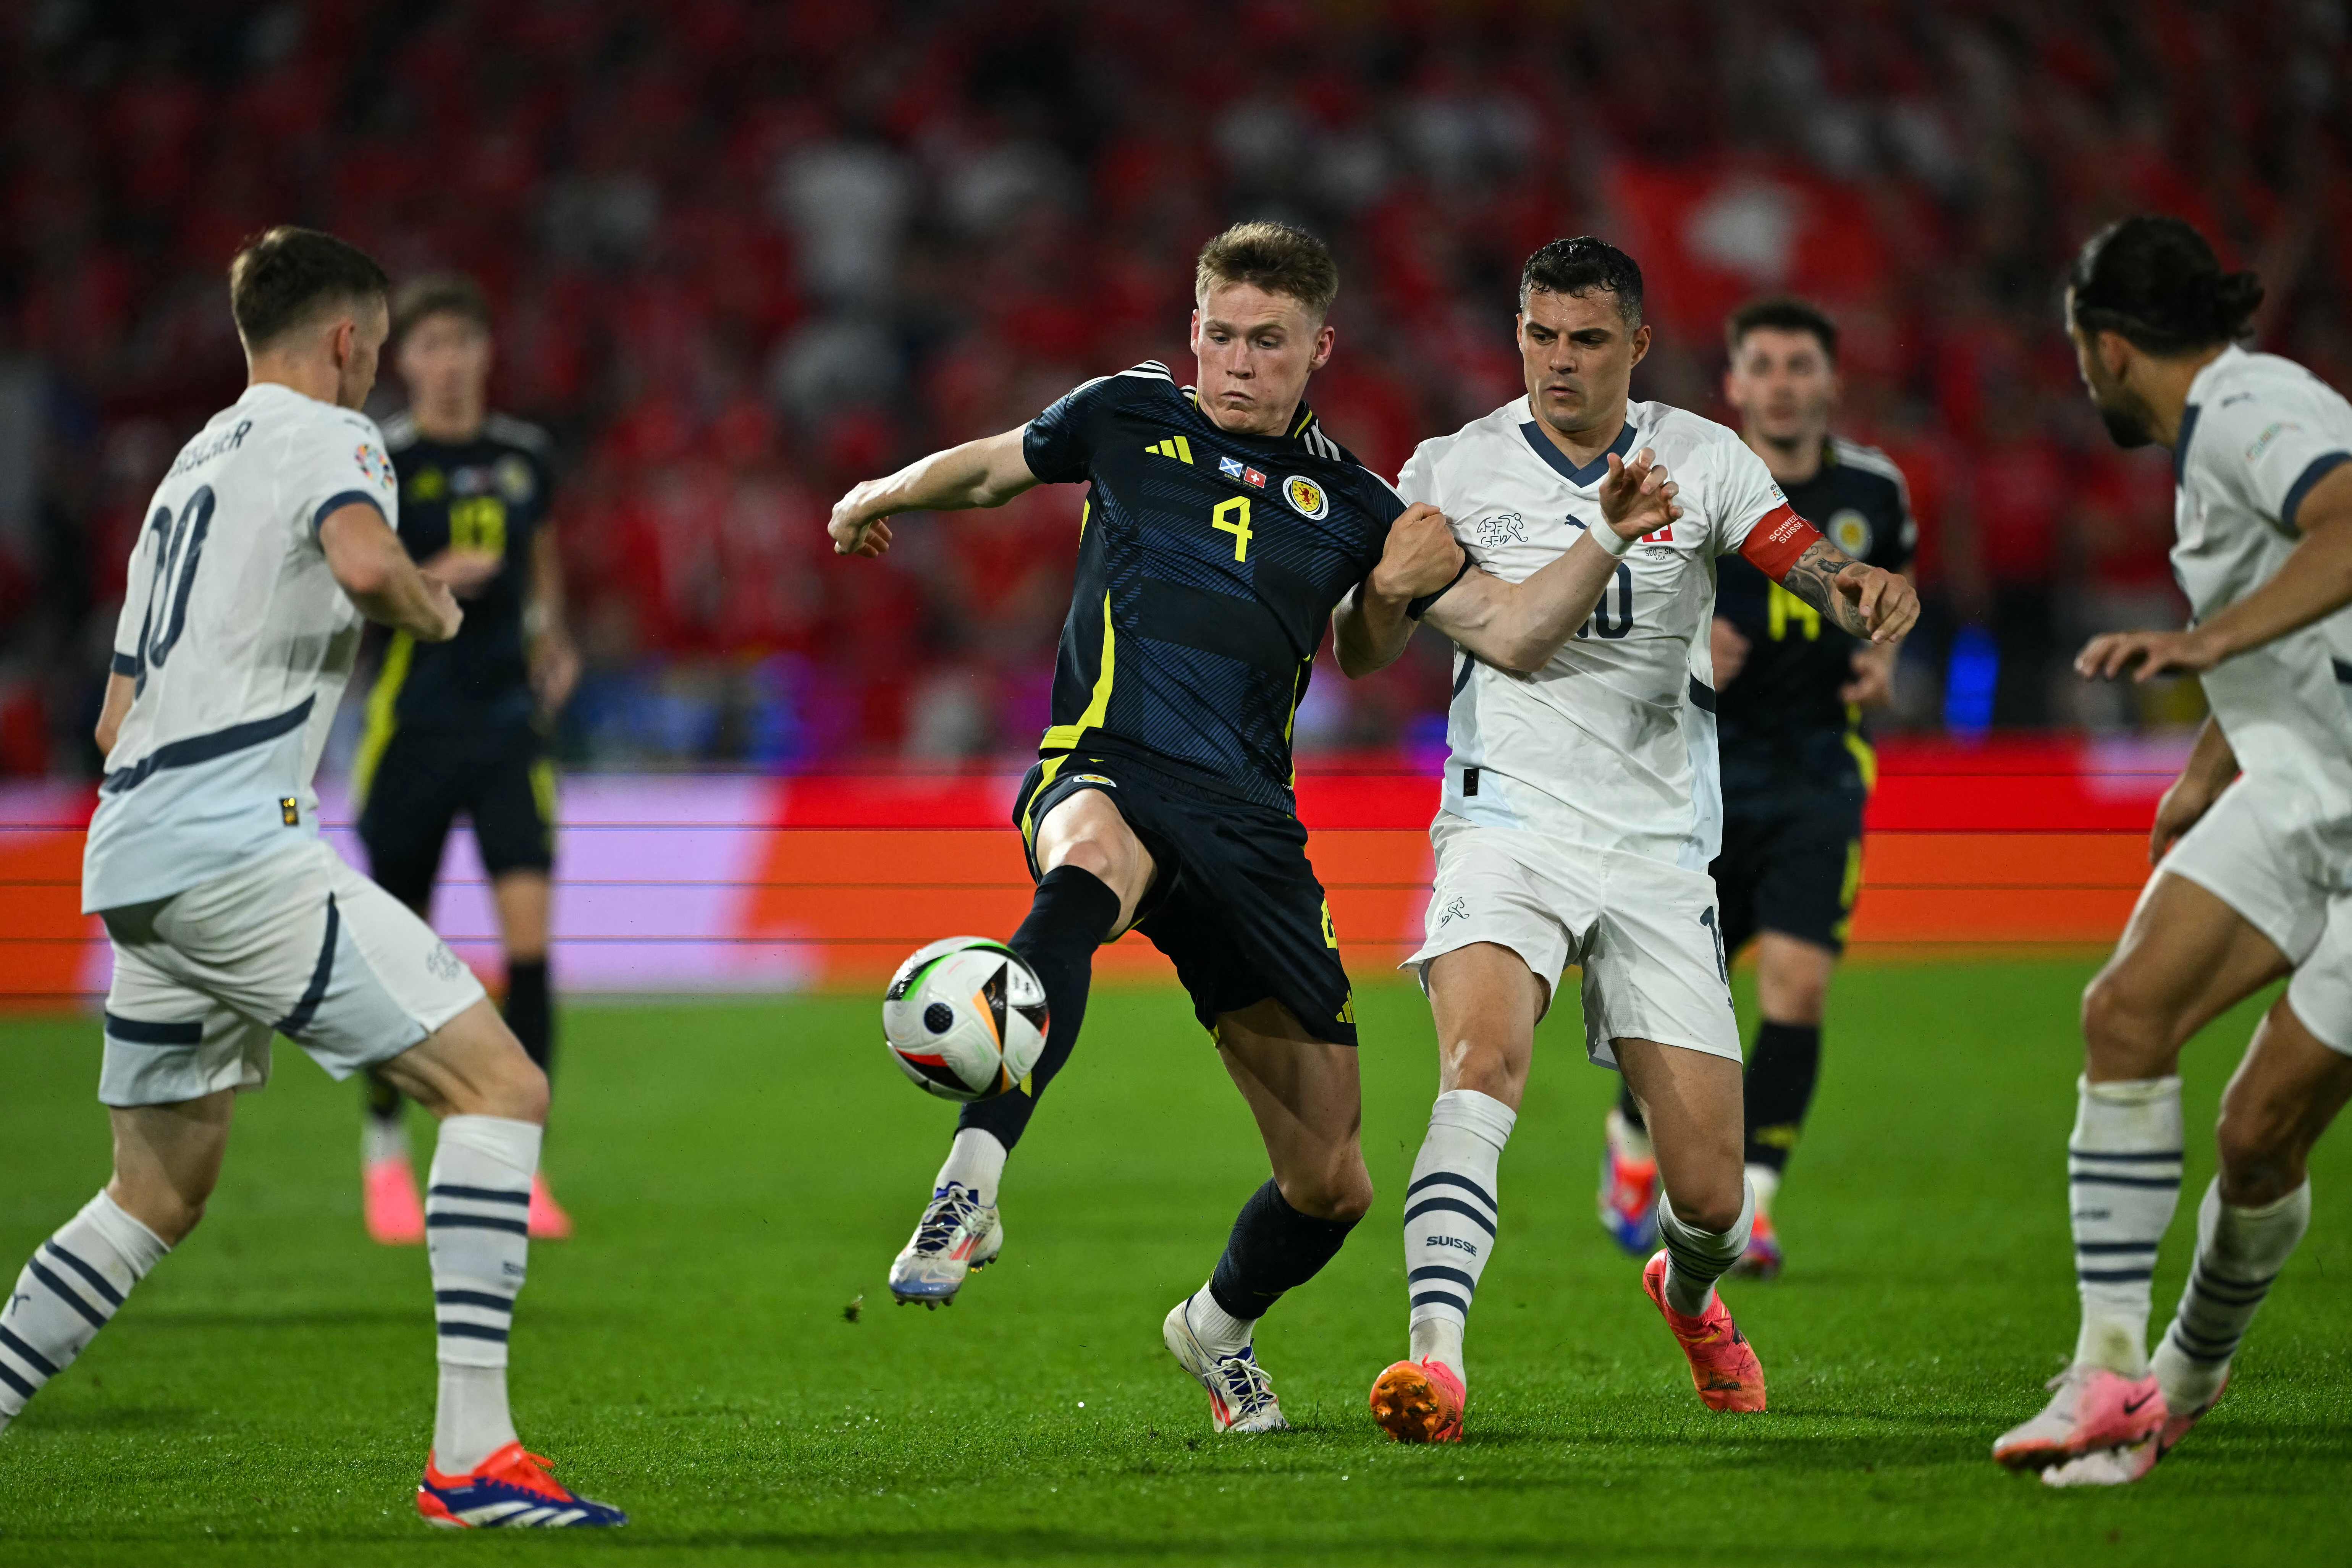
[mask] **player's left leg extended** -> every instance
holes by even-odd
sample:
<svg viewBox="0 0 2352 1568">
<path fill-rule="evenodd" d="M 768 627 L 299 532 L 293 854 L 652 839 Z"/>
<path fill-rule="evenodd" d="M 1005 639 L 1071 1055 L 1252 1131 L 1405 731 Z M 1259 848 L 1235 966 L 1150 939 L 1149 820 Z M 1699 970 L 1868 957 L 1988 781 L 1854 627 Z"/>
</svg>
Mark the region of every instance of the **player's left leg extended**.
<svg viewBox="0 0 2352 1568">
<path fill-rule="evenodd" d="M 1258 1123 L 1274 1173 L 1244 1204 L 1209 1281 L 1170 1313 L 1162 1330 L 1170 1350 L 1209 1390 L 1214 1430 L 1261 1433 L 1286 1427 L 1270 1379 L 1255 1361 L 1254 1326 L 1283 1294 L 1312 1279 L 1335 1255 L 1371 1202 L 1373 1189 L 1360 1147 L 1360 1101 L 1357 1049 L 1314 1037 L 1281 1002 L 1269 999 L 1215 1018 L 1220 1055 Z"/>
<path fill-rule="evenodd" d="M 507 971 L 502 1016 L 530 1059 L 551 1078 L 554 1046 L 549 965 L 556 810 L 555 777 L 535 732 L 526 729 L 488 738 L 475 749 L 481 761 L 466 783 L 465 805 L 492 891 Z M 572 1234 L 571 1220 L 553 1197 L 544 1172 L 534 1173 L 529 1223 L 534 1239 L 565 1239 Z"/>
<path fill-rule="evenodd" d="M 913 1236 L 893 1262 L 887 1282 L 897 1302 L 950 1305 L 970 1271 L 985 1267 L 1001 1252 L 1003 1231 L 997 1214 L 998 1186 L 1008 1155 L 1025 1130 L 1039 1098 L 1070 1057 L 1083 1022 L 1095 951 L 1131 923 L 1157 872 L 1152 858 L 1104 790 L 1090 787 L 1064 792 L 1032 816 L 1029 847 L 1037 881 L 1030 911 L 1007 942 L 1036 973 L 1046 992 L 1050 1017 L 1044 1048 L 1027 1085 L 966 1107 Z M 1043 785 L 1031 784 L 1025 800 L 1043 797 Z"/>
<path fill-rule="evenodd" d="M 2164 1425 L 2138 1443 L 2092 1452 L 2043 1471 L 2043 1479 L 2055 1487 L 2123 1484 L 2143 1478 L 2218 1401 L 2230 1378 L 2231 1359 L 2307 1226 L 2311 1206 L 2308 1154 L 2352 1095 L 2352 1010 L 2313 1006 L 2317 1002 L 2352 1003 L 2352 990 L 2311 985 L 2291 990 L 2272 1005 L 2223 1096 L 2219 1131 L 2220 1171 L 2200 1203 L 2195 1259 L 2174 1317 L 2150 1362 L 2165 1413 Z M 2323 1040 L 2298 1016 L 2298 999 L 2317 1016 L 2332 1016 L 2331 1038 Z"/>
<path fill-rule="evenodd" d="M 33 1253 L 0 1312 L 0 1431 L 4 1431 L 39 1389 L 78 1357 L 123 1304 L 131 1289 L 196 1226 L 217 1181 L 232 1118 L 233 1091 L 224 1089 L 179 1103 L 110 1109 L 115 1171 L 108 1185 Z"/>
<path fill-rule="evenodd" d="M 1645 1268 L 1643 1283 L 1686 1355 L 1695 1384 L 1705 1403 L 1717 1411 L 1762 1411 L 1767 1402 L 1761 1365 L 1716 1291 L 1716 1282 L 1745 1251 L 1754 1215 L 1754 1198 L 1745 1180 L 1741 1161 L 1742 1091 L 1740 1062 L 1711 1052 L 1622 1037 L 1612 1041 L 1614 1055 L 1644 1116 L 1657 1155 L 1664 1192 L 1657 1214 L 1663 1248 Z"/>
</svg>

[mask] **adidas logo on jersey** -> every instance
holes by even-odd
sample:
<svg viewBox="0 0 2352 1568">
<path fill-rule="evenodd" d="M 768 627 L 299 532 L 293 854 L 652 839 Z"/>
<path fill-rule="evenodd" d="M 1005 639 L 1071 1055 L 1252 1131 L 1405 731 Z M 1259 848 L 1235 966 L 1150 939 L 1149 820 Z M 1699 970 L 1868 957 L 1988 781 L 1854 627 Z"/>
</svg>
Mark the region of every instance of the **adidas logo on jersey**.
<svg viewBox="0 0 2352 1568">
<path fill-rule="evenodd" d="M 1148 446 L 1145 449 L 1148 454 L 1165 457 L 1191 465 L 1193 459 L 1187 437 L 1177 436 Z"/>
</svg>

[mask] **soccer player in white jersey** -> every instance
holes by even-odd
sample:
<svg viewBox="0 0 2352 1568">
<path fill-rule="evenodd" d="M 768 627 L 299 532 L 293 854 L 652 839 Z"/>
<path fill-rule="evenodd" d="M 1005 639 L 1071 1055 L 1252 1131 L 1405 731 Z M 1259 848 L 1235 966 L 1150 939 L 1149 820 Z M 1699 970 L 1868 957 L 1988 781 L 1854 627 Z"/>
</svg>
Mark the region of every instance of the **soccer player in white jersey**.
<svg viewBox="0 0 2352 1568">
<path fill-rule="evenodd" d="M 2221 1396 L 2238 1342 L 2309 1222 L 2308 1152 L 2352 1093 L 2352 404 L 2293 362 L 2236 348 L 2263 291 L 2252 273 L 2224 273 L 2205 240 L 2179 219 L 2137 216 L 2112 226 L 2085 245 L 2068 277 L 2067 321 L 2084 383 L 2117 444 L 2169 447 L 2177 479 L 2174 570 L 2193 608 L 2190 630 L 2112 634 L 2093 639 L 2076 660 L 2085 677 L 2199 675 L 2210 711 L 2185 769 L 2159 804 L 2149 843 L 2155 868 L 2115 953 L 2084 995 L 2085 1065 L 2067 1155 L 2081 1321 L 2076 1344 L 2044 1410 L 1995 1441 L 1995 1458 L 2058 1484 L 2116 1484 L 2142 1477 Z M 2265 984 L 2290 974 L 2224 1093 L 2218 1131 L 2219 1173 L 2203 1197 L 2188 1287 L 2151 1364 L 2145 1343 L 2157 1250 L 2177 1207 L 2184 1144 L 2178 1056 L 2200 1027 Z"/>
<path fill-rule="evenodd" d="M 449 639 L 462 617 L 446 584 L 413 567 L 397 537 L 395 477 L 377 426 L 361 412 L 388 328 L 384 274 L 367 256 L 327 234 L 280 226 L 243 247 L 230 268 L 231 306 L 249 364 L 248 389 L 185 445 L 157 490 L 131 563 L 98 741 L 108 758 L 86 849 L 82 909 L 104 919 L 114 951 L 99 1097 L 110 1109 L 115 1161 L 110 1183 L 37 1250 L 0 1312 L 0 1429 L 89 1344 L 140 1280 L 194 1228 L 219 1175 L 236 1094 L 266 1084 L 273 1032 L 289 1036 L 338 1079 L 372 1068 L 442 1118 L 426 1207 L 439 1360 L 439 1405 L 416 1507 L 435 1525 L 615 1525 L 625 1516 L 562 1488 L 515 1437 L 504 1376 L 513 1303 L 526 1276 L 525 1217 L 548 1088 L 468 971 L 413 912 L 345 865 L 318 837 L 312 776 L 367 616 L 429 642 Z"/>
<path fill-rule="evenodd" d="M 1623 1073 L 1647 1118 L 1666 1194 L 1658 1215 L 1664 1246 L 1644 1268 L 1642 1283 L 1685 1352 L 1700 1397 L 1714 1410 L 1762 1410 L 1763 1373 L 1714 1287 L 1747 1246 L 1755 1203 L 1744 1179 L 1741 1057 L 1709 865 L 1718 847 L 1720 819 L 1709 647 L 1717 556 L 1738 552 L 1844 630 L 1884 646 L 1898 640 L 1917 616 L 1916 596 L 1900 576 L 1852 561 L 1790 510 L 1762 461 L 1732 430 L 1669 405 L 1628 401 L 1631 374 L 1650 345 L 1637 265 L 1589 237 L 1547 244 L 1523 269 L 1517 337 L 1528 395 L 1417 449 L 1400 478 L 1405 500 L 1434 505 L 1444 518 L 1391 540 L 1392 558 L 1423 548 L 1478 563 L 1437 595 L 1401 603 L 1377 573 L 1339 617 L 1340 661 L 1350 675 L 1397 657 L 1417 615 L 1460 644 L 1425 943 L 1411 960 L 1428 991 L 1440 1040 L 1440 1092 L 1404 1202 L 1411 1355 L 1382 1373 L 1370 1395 L 1377 1421 L 1401 1440 L 1459 1440 L 1466 1399 L 1462 1342 L 1473 1294 L 1496 1239 L 1496 1168 L 1527 1080 L 1535 1030 L 1567 965 L 1580 964 L 1589 1057 Z M 1590 621 L 1550 647 L 1497 651 L 1484 626 L 1512 584 L 1557 561 L 1579 573 Z"/>
</svg>

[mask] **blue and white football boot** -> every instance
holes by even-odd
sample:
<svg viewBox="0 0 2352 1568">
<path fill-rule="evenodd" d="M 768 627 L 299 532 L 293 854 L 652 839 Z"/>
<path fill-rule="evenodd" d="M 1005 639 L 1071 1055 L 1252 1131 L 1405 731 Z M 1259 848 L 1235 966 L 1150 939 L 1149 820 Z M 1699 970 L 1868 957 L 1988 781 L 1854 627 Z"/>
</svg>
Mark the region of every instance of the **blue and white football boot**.
<svg viewBox="0 0 2352 1568">
<path fill-rule="evenodd" d="M 1191 1328 L 1187 1316 L 1190 1297 L 1170 1311 L 1163 1324 L 1163 1341 L 1182 1367 L 1199 1381 L 1209 1395 L 1213 1431 L 1252 1434 L 1288 1430 L 1267 1373 L 1255 1361 L 1253 1348 L 1246 1347 L 1237 1353 L 1218 1355 L 1201 1343 Z"/>
<path fill-rule="evenodd" d="M 577 1496 L 548 1474 L 549 1459 L 527 1452 L 518 1441 L 495 1451 L 470 1472 L 455 1476 L 442 1473 L 430 1454 L 416 1496 L 417 1511 L 428 1524 L 447 1529 L 620 1527 L 627 1522 L 625 1514 L 616 1508 Z"/>
<path fill-rule="evenodd" d="M 951 1182 L 935 1190 L 910 1240 L 894 1260 L 888 1275 L 888 1288 L 898 1304 L 920 1303 L 930 1309 L 951 1304 L 968 1275 L 984 1268 L 1001 1255 L 1004 1233 L 996 1206 L 979 1203 L 975 1189 Z"/>
</svg>

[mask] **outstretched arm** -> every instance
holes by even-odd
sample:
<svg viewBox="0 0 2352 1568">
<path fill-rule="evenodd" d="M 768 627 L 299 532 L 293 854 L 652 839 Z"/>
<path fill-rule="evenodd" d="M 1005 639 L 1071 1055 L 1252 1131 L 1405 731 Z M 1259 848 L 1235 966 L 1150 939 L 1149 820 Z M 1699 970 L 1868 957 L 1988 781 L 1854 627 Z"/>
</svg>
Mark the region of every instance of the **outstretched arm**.
<svg viewBox="0 0 2352 1568">
<path fill-rule="evenodd" d="M 1382 667 L 1400 656 L 1412 632 L 1405 605 L 1414 597 L 1435 595 L 1422 617 L 1482 662 L 1521 675 L 1539 670 L 1591 615 L 1625 551 L 1645 534 L 1668 527 L 1682 515 L 1670 476 L 1645 447 L 1628 464 L 1611 453 L 1609 478 L 1600 486 L 1603 525 L 1586 531 L 1570 549 L 1520 583 L 1513 584 L 1470 566 L 1433 509 L 1416 507 L 1396 520 L 1381 566 L 1341 606 L 1334 620 L 1342 670 L 1353 677 Z M 1444 538 L 1442 547 L 1429 536 L 1433 528 Z"/>
<path fill-rule="evenodd" d="M 2277 573 L 2261 587 L 2189 631 L 2106 633 L 2088 642 L 2075 662 L 2078 673 L 2086 678 L 2118 678 L 2138 666 L 2137 679 L 2143 682 L 2165 673 L 2200 673 L 2235 655 L 2256 648 L 2323 618 L 2352 603 L 2352 463 L 2340 462 L 2312 488 L 2294 510 L 2294 521 L 2305 536 Z"/>
<path fill-rule="evenodd" d="M 982 438 L 924 457 L 887 478 L 860 482 L 835 503 L 827 528 L 837 553 L 877 558 L 889 548 L 892 533 L 886 518 L 903 511 L 965 510 L 1000 506 L 1041 482 L 1028 467 L 1023 449 L 1026 426 L 995 436 Z"/>
</svg>

